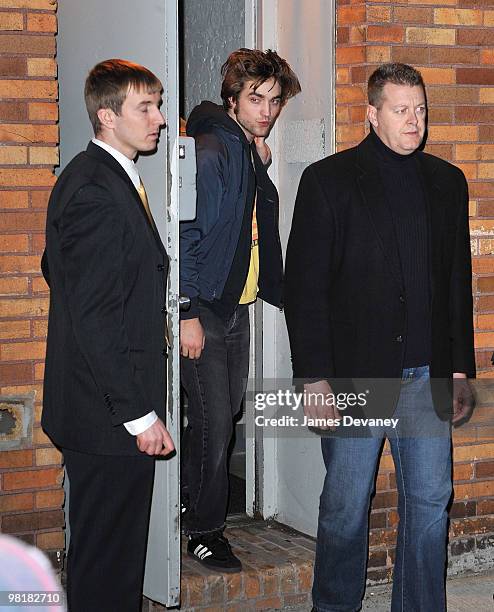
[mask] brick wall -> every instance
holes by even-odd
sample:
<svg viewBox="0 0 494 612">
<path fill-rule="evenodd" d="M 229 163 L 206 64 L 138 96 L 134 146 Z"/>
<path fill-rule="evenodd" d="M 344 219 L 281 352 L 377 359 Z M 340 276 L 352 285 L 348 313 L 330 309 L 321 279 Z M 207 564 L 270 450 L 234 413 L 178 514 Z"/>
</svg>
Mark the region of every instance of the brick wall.
<svg viewBox="0 0 494 612">
<path fill-rule="evenodd" d="M 0 0 L 0 396 L 34 394 L 35 411 L 31 445 L 18 450 L 0 451 L 0 532 L 17 535 L 47 551 L 54 560 L 64 546 L 60 454 L 52 446 L 39 425 L 41 411 L 43 367 L 49 293 L 40 273 L 40 258 L 44 244 L 45 211 L 49 192 L 55 180 L 53 170 L 58 161 L 58 114 L 55 52 L 56 6 L 54 0 Z"/>
<path fill-rule="evenodd" d="M 426 150 L 452 162 L 463 170 L 469 182 L 475 305 L 476 351 L 478 375 L 481 379 L 494 377 L 490 359 L 494 348 L 494 162 L 494 50 L 488 46 L 494 46 L 494 0 L 428 0 L 391 3 L 383 1 L 361 3 L 350 0 L 338 0 L 337 5 L 336 91 L 337 145 L 339 150 L 353 146 L 365 136 L 366 80 L 376 66 L 387 61 L 407 62 L 420 69 L 426 82 L 429 106 L 429 136 Z M 494 447 L 492 409 L 493 399 L 489 390 L 479 390 L 480 402 L 471 426 L 455 434 L 455 502 L 451 509 L 450 564 L 452 570 L 487 562 L 494 539 Z M 369 578 L 376 580 L 389 579 L 393 562 L 397 520 L 396 504 L 397 496 L 395 476 L 391 456 L 386 451 L 381 463 L 376 496 L 373 503 Z"/>
</svg>

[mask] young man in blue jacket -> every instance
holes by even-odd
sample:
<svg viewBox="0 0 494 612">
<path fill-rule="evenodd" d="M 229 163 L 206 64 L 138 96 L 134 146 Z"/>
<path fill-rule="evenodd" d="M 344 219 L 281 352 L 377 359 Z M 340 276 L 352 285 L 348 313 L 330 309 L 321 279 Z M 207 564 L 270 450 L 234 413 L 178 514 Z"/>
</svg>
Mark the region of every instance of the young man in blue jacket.
<svg viewBox="0 0 494 612">
<path fill-rule="evenodd" d="M 249 358 L 249 324 L 248 305 L 259 297 L 277 307 L 281 306 L 283 265 L 278 228 L 278 194 L 266 171 L 271 159 L 271 153 L 265 141 L 286 101 L 301 91 L 298 79 L 285 60 L 272 51 L 241 49 L 231 54 L 222 68 L 223 82 L 221 92 L 224 107 L 204 101 L 192 111 L 187 124 L 187 133 L 195 138 L 197 161 L 197 215 L 195 221 L 183 223 L 181 229 L 181 295 L 190 299 L 190 308 L 181 315 L 180 333 L 181 351 L 181 380 L 188 398 L 187 427 L 184 437 L 183 484 L 187 510 L 184 516 L 184 528 L 189 537 L 188 553 L 209 568 L 230 572 L 239 572 L 242 566 L 223 534 L 228 502 L 228 449 L 232 440 L 234 418 L 240 411 L 248 374 Z"/>
</svg>

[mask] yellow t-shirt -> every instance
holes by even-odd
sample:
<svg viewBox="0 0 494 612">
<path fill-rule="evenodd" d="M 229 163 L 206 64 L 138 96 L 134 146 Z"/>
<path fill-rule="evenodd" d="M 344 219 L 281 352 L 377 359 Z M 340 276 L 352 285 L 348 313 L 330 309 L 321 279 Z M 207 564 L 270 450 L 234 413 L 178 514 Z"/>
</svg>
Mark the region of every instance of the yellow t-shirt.
<svg viewBox="0 0 494 612">
<path fill-rule="evenodd" d="M 240 304 L 248 304 L 255 301 L 257 298 L 259 271 L 259 256 L 258 233 L 256 211 L 256 201 L 254 203 L 252 222 L 252 232 L 251 253 L 248 273 L 245 285 L 239 301 Z"/>
</svg>

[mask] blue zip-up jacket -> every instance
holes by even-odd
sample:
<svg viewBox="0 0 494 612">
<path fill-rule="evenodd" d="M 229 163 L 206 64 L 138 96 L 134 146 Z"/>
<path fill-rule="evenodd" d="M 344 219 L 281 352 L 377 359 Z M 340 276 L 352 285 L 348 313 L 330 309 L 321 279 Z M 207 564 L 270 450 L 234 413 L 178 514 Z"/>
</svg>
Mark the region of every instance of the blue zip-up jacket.
<svg viewBox="0 0 494 612">
<path fill-rule="evenodd" d="M 231 268 L 239 238 L 247 197 L 250 162 L 250 146 L 242 130 L 221 106 L 205 101 L 193 110 L 187 123 L 187 134 L 195 138 L 197 165 L 197 214 L 195 220 L 180 223 L 180 294 L 191 299 L 191 307 L 181 314 L 181 318 L 190 319 L 198 316 L 198 298 L 209 302 L 220 299 Z M 254 155 L 257 186 L 257 204 L 256 211 L 259 235 L 260 272 L 259 277 L 259 297 L 276 306 L 281 306 L 283 268 L 278 226 L 279 205 L 277 192 L 258 156 Z"/>
</svg>

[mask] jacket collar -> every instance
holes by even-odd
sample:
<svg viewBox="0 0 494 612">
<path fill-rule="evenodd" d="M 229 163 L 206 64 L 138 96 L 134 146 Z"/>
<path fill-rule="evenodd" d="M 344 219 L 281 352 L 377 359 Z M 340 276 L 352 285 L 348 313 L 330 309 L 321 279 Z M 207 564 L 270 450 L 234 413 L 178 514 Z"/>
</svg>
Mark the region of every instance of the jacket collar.
<svg viewBox="0 0 494 612">
<path fill-rule="evenodd" d="M 387 261 L 393 277 L 403 291 L 403 281 L 401 271 L 399 253 L 393 224 L 376 160 L 376 152 L 370 136 L 367 136 L 357 148 L 357 164 L 359 171 L 357 180 L 363 201 L 367 209 L 372 226 L 378 238 L 380 246 Z"/>
<path fill-rule="evenodd" d="M 121 178 L 126 183 L 135 202 L 144 218 L 158 245 L 163 252 L 164 249 L 163 244 L 156 228 L 151 224 L 144 208 L 138 192 L 127 173 L 120 163 L 109 153 L 101 147 L 91 142 L 89 142 L 86 152 L 89 156 L 94 158 L 107 166 Z"/>
</svg>

